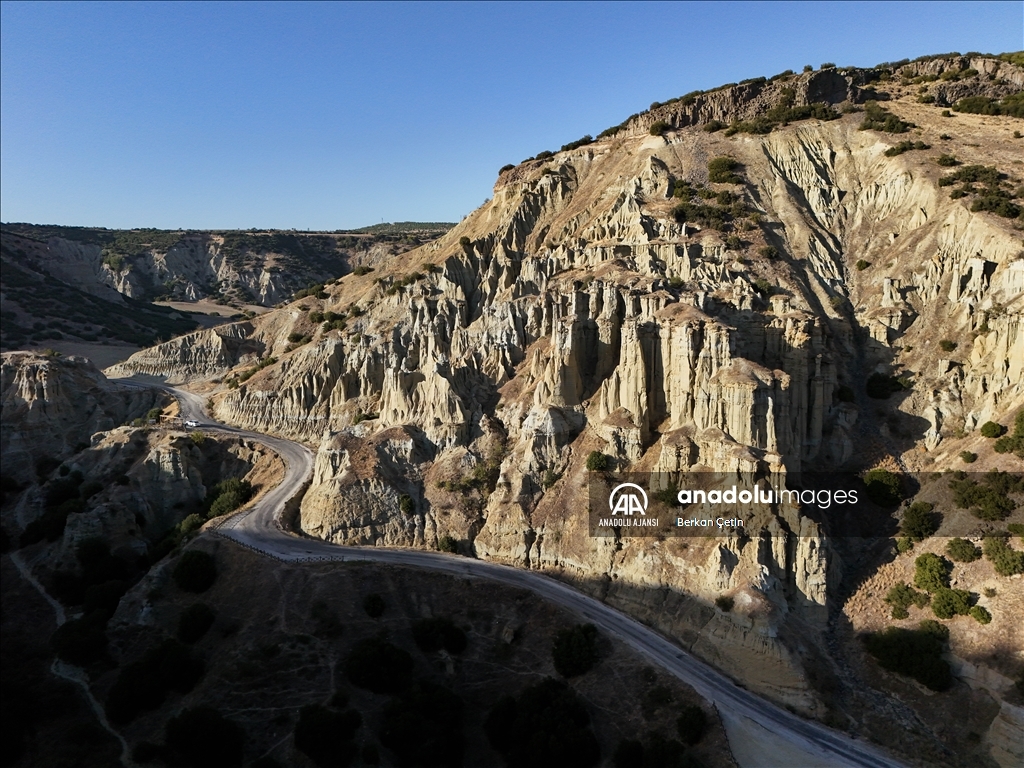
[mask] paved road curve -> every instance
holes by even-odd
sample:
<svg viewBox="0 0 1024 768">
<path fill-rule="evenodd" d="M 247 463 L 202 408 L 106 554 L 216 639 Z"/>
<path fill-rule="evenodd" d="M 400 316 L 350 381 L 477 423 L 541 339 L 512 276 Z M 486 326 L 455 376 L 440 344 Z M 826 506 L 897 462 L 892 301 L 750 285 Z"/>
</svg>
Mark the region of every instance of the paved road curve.
<svg viewBox="0 0 1024 768">
<path fill-rule="evenodd" d="M 201 428 L 259 441 L 278 452 L 287 463 L 286 477 L 281 484 L 244 511 L 226 519 L 217 529 L 218 534 L 270 557 L 287 562 L 374 562 L 427 569 L 464 577 L 484 578 L 528 590 L 575 612 L 610 635 L 616 637 L 693 688 L 702 696 L 715 704 L 722 714 L 734 718 L 747 718 L 808 756 L 805 766 L 855 766 L 861 768 L 888 768 L 902 765 L 880 749 L 793 714 L 744 689 L 717 670 L 685 652 L 669 640 L 638 621 L 593 598 L 540 573 L 453 555 L 409 549 L 346 547 L 285 532 L 280 519 L 288 501 L 298 496 L 308 484 L 313 468 L 313 452 L 297 443 L 216 423 L 206 415 L 203 400 L 195 394 L 167 386 L 119 380 L 131 386 L 158 386 L 179 398 L 182 419 L 198 421 Z M 790 755 L 775 763 L 769 754 L 763 764 L 797 768 Z"/>
</svg>

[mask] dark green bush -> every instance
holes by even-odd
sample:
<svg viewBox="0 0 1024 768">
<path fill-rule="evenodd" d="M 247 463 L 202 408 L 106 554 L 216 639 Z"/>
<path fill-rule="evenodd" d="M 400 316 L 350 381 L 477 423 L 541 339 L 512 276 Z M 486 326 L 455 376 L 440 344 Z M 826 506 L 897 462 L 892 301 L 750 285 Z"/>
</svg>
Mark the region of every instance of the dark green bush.
<svg viewBox="0 0 1024 768">
<path fill-rule="evenodd" d="M 772 260 L 777 259 L 780 255 L 779 251 L 775 246 L 767 245 L 759 248 L 759 255 L 767 259 Z"/>
<path fill-rule="evenodd" d="M 883 601 L 892 606 L 892 617 L 896 619 L 904 619 L 909 617 L 908 608 L 912 605 L 922 608 L 931 600 L 928 594 L 917 591 L 905 583 L 900 583 L 891 587 Z"/>
<path fill-rule="evenodd" d="M 999 575 L 1008 576 L 1024 573 L 1024 552 L 1015 550 L 1010 545 L 1008 539 L 1000 536 L 990 536 L 983 539 L 983 552 L 986 558 L 992 563 L 994 568 Z"/>
<path fill-rule="evenodd" d="M 215 613 L 211 607 L 203 603 L 195 603 L 184 610 L 179 618 L 177 633 L 178 637 L 183 643 L 192 644 L 201 639 L 211 627 L 216 617 Z"/>
<path fill-rule="evenodd" d="M 216 485 L 207 493 L 206 500 L 209 505 L 208 510 L 208 517 L 212 518 L 224 515 L 240 507 L 248 501 L 254 494 L 254 489 L 249 481 L 236 478 L 231 478 Z"/>
<path fill-rule="evenodd" d="M 970 595 L 967 591 L 943 587 L 936 590 L 932 595 L 931 606 L 936 616 L 941 619 L 949 619 L 957 615 L 967 615 L 970 609 Z"/>
<path fill-rule="evenodd" d="M 921 141 L 911 141 L 907 140 L 899 143 L 895 146 L 891 147 L 884 152 L 885 155 L 890 157 L 897 156 L 906 152 L 914 150 L 926 150 L 931 148 L 929 145 Z"/>
<path fill-rule="evenodd" d="M 881 666 L 887 670 L 911 677 L 936 692 L 947 690 L 952 684 L 952 675 L 948 664 L 942 657 L 944 643 L 935 632 L 928 630 L 912 630 L 889 626 L 884 631 L 866 636 L 864 642 L 869 653 L 876 658 Z"/>
<path fill-rule="evenodd" d="M 945 558 L 932 553 L 925 553 L 917 558 L 915 562 L 915 569 L 914 586 L 934 594 L 937 590 L 949 587 L 949 581 L 952 564 Z"/>
<path fill-rule="evenodd" d="M 731 612 L 734 606 L 734 598 L 725 595 L 715 598 L 715 605 L 721 610 L 726 613 Z"/>
<path fill-rule="evenodd" d="M 865 117 L 860 126 L 860 130 L 874 130 L 891 133 L 905 133 L 911 128 L 916 127 L 913 123 L 905 122 L 889 111 L 885 109 L 876 101 L 871 100 L 864 104 Z"/>
<path fill-rule="evenodd" d="M 981 606 L 972 606 L 969 611 L 969 615 L 979 623 L 983 625 L 989 624 L 992 619 L 990 612 L 985 608 Z"/>
<path fill-rule="evenodd" d="M 484 730 L 492 747 L 504 757 L 508 766 L 534 766 L 538 768 L 592 768 L 600 761 L 600 747 L 590 727 L 590 718 L 584 703 L 565 682 L 549 679 L 524 690 L 517 699 L 510 696 L 502 699 L 492 708 L 484 723 Z"/>
<path fill-rule="evenodd" d="M 399 508 L 402 513 L 406 515 L 412 515 L 415 510 L 415 504 L 411 496 L 407 494 L 401 494 L 399 500 Z"/>
<path fill-rule="evenodd" d="M 953 107 L 956 112 L 989 115 L 1006 115 L 1020 118 L 1024 116 L 1024 94 L 1016 93 L 999 100 L 983 96 L 966 97 L 959 100 Z"/>
<path fill-rule="evenodd" d="M 183 553 L 172 573 L 173 579 L 180 588 L 188 592 L 199 593 L 203 592 L 210 588 L 216 580 L 217 572 L 214 558 L 207 553 L 195 550 L 191 550 Z"/>
<path fill-rule="evenodd" d="M 591 144 L 594 140 L 591 135 L 588 134 L 577 140 L 564 145 L 561 147 L 560 151 L 570 151 Z"/>
<path fill-rule="evenodd" d="M 352 684 L 376 693 L 396 693 L 408 687 L 411 682 L 414 663 L 412 657 L 405 651 L 380 638 L 374 638 L 362 641 L 354 646 L 345 663 L 346 676 Z"/>
<path fill-rule="evenodd" d="M 242 766 L 244 738 L 243 730 L 214 709 L 206 707 L 188 708 L 166 723 L 166 741 L 168 749 L 182 762 L 194 768 L 233 768 Z"/>
<path fill-rule="evenodd" d="M 940 522 L 938 514 L 933 512 L 933 505 L 928 502 L 914 502 L 905 513 L 901 525 L 901 531 L 915 541 L 920 541 L 934 534 L 938 529 Z"/>
<path fill-rule="evenodd" d="M 841 402 L 845 402 L 850 403 L 855 402 L 856 397 L 852 388 L 846 385 L 842 385 L 837 388 L 836 393 L 837 399 Z"/>
<path fill-rule="evenodd" d="M 513 164 L 506 164 L 499 169 L 499 176 L 510 170 L 513 170 L 516 166 Z"/>
<path fill-rule="evenodd" d="M 859 259 L 855 265 L 858 271 L 862 271 L 868 268 L 872 264 L 864 259 Z"/>
<path fill-rule="evenodd" d="M 733 158 L 726 156 L 720 156 L 712 159 L 708 162 L 709 181 L 715 183 L 740 184 L 743 180 L 735 173 L 742 168 L 740 163 Z"/>
<path fill-rule="evenodd" d="M 307 755 L 319 768 L 344 768 L 350 764 L 355 757 L 357 750 L 353 740 L 357 731 L 363 722 L 359 712 L 355 710 L 339 712 L 320 705 L 308 705 L 301 709 L 294 733 L 295 748 Z"/>
<path fill-rule="evenodd" d="M 960 164 L 954 155 L 944 153 L 939 156 L 936 161 L 939 166 L 944 167 L 952 167 Z"/>
<path fill-rule="evenodd" d="M 990 438 L 998 438 L 1006 432 L 1006 428 L 999 424 L 991 421 L 988 421 L 981 426 L 980 432 L 983 437 Z"/>
<path fill-rule="evenodd" d="M 457 626 L 449 617 L 436 617 L 419 620 L 412 625 L 412 633 L 417 646 L 423 651 L 429 653 L 443 649 L 452 654 L 460 654 L 466 649 L 467 639 L 465 632 Z"/>
<path fill-rule="evenodd" d="M 586 461 L 586 470 L 593 472 L 605 471 L 609 468 L 610 462 L 609 457 L 603 453 L 595 450 L 590 452 Z"/>
<path fill-rule="evenodd" d="M 386 608 L 385 602 L 382 596 L 376 593 L 371 593 L 364 598 L 363 605 L 364 611 L 372 618 L 378 618 L 383 615 Z"/>
<path fill-rule="evenodd" d="M 727 124 L 717 119 L 713 119 L 707 123 L 703 126 L 703 130 L 710 133 L 716 132 L 723 129 L 727 127 Z"/>
<path fill-rule="evenodd" d="M 942 339 L 939 343 L 940 349 L 944 352 L 952 352 L 958 346 L 956 342 L 949 339 Z"/>
<path fill-rule="evenodd" d="M 658 120 L 652 124 L 649 130 L 650 134 L 656 136 L 660 136 L 672 128 L 671 124 L 663 120 Z"/>
<path fill-rule="evenodd" d="M 1024 478 L 997 470 L 993 470 L 985 474 L 981 482 L 973 480 L 964 473 L 956 473 L 948 485 L 953 492 L 954 501 L 959 508 L 970 509 L 975 517 L 988 521 L 1002 521 L 1016 508 L 1016 503 L 1010 498 L 1010 494 L 1024 492 Z"/>
<path fill-rule="evenodd" d="M 556 636 L 552 651 L 555 669 L 564 677 L 568 678 L 581 675 L 592 669 L 598 659 L 597 645 L 598 635 L 596 627 L 591 624 L 584 624 L 560 631 Z"/>
<path fill-rule="evenodd" d="M 952 560 L 959 562 L 972 562 L 980 559 L 982 552 L 980 548 L 968 540 L 961 538 L 953 538 L 947 543 L 946 552 Z"/>
<path fill-rule="evenodd" d="M 1012 436 L 1004 436 L 997 439 L 993 447 L 996 452 L 1002 454 L 1009 453 L 1013 453 L 1024 460 L 1024 409 L 1017 414 L 1014 424 L 1014 431 Z"/>
<path fill-rule="evenodd" d="M 443 552 L 457 554 L 459 551 L 458 541 L 450 535 L 447 534 L 440 537 L 438 541 L 438 549 Z"/>
<path fill-rule="evenodd" d="M 881 506 L 891 506 L 897 504 L 903 499 L 902 480 L 900 475 L 883 469 L 874 469 L 866 472 L 863 478 L 867 495 L 872 502 Z"/>
</svg>

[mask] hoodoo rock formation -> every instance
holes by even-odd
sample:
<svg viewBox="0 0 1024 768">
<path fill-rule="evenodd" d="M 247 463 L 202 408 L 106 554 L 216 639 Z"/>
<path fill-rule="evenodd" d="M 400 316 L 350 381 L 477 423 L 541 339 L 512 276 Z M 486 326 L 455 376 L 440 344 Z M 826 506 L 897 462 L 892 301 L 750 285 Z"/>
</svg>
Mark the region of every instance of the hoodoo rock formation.
<svg viewBox="0 0 1024 768">
<path fill-rule="evenodd" d="M 219 419 L 319 446 L 314 481 L 299 513 L 301 530 L 339 543 L 420 547 L 455 546 L 466 554 L 549 571 L 639 616 L 764 693 L 808 712 L 820 707 L 801 662 L 828 624 L 844 565 L 823 521 L 781 505 L 759 531 L 719 538 L 592 538 L 587 518 L 587 457 L 598 450 L 615 470 L 683 473 L 702 469 L 775 478 L 801 471 L 867 468 L 888 460 L 908 469 L 944 468 L 980 423 L 1008 419 L 1024 405 L 1024 244 L 1016 221 L 975 205 L 977 188 L 953 195 L 939 153 L 955 155 L 962 167 L 992 168 L 994 189 L 1020 183 L 1019 118 L 961 113 L 949 119 L 937 109 L 966 96 L 1003 97 L 1024 85 L 1022 68 L 998 59 L 953 57 L 908 65 L 904 80 L 936 70 L 971 73 L 936 82 L 933 103 L 918 103 L 890 70 L 830 70 L 748 83 L 659 105 L 592 142 L 524 162 L 499 176 L 492 198 L 445 236 L 368 275 L 348 275 L 325 288 L 328 299 L 309 297 L 250 321 L 196 333 L 138 353 L 114 371 L 221 384 L 212 398 Z M 868 396 L 872 376 L 897 389 L 889 400 Z M 877 115 L 892 116 L 900 133 L 873 128 Z M 712 607 L 723 594 L 734 599 L 730 614 Z M 921 145 L 892 152 L 907 137 Z"/>
</svg>

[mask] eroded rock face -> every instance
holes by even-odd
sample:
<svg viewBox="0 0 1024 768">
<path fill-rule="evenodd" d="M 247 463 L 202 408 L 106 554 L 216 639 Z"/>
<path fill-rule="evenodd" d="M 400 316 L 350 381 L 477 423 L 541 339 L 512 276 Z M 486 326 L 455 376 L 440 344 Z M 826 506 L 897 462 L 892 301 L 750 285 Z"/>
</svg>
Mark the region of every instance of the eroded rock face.
<svg viewBox="0 0 1024 768">
<path fill-rule="evenodd" d="M 156 405 L 164 397 L 155 391 L 123 388 L 108 381 L 88 359 L 77 357 L 50 357 L 23 352 L 3 353 L 0 365 L 0 398 L 2 402 L 2 430 L 0 434 L 0 451 L 5 475 L 22 482 L 34 479 L 36 461 L 44 457 L 58 460 L 88 445 L 94 432 L 111 429 L 141 416 Z"/>
<path fill-rule="evenodd" d="M 753 84 L 665 107 L 630 121 L 619 135 L 502 173 L 491 199 L 446 236 L 370 277 L 347 276 L 324 301 L 310 299 L 237 327 L 238 336 L 279 360 L 213 399 L 222 419 L 321 446 L 314 483 L 300 510 L 302 530 L 337 542 L 435 547 L 445 535 L 480 557 L 552 571 L 614 601 L 719 662 L 744 656 L 734 669 L 749 685 L 805 710 L 815 708 L 796 659 L 777 637 L 784 625 L 813 633 L 824 628 L 840 564 L 821 524 L 781 507 L 753 538 L 690 544 L 630 538 L 617 542 L 588 536 L 585 457 L 594 449 L 608 454 L 615 469 L 677 473 L 703 469 L 780 477 L 790 471 L 850 467 L 917 445 L 924 454 L 942 449 L 953 433 L 1024 406 L 1024 349 L 1020 297 L 1024 282 L 1021 237 L 1006 220 L 974 212 L 939 188 L 940 168 L 920 152 L 888 157 L 889 136 L 859 129 L 860 117 L 801 122 L 769 134 L 728 137 L 685 125 L 758 113 L 777 85 Z M 141 353 L 121 367 L 174 377 L 225 376 L 249 363 L 218 352 L 223 341 L 195 334 Z M 675 180 L 733 193 L 755 217 L 728 234 L 673 216 Z M 799 78 L 797 103 L 864 100 L 870 83 L 829 71 Z M 864 392 L 865 379 L 874 372 L 913 374 L 914 390 L 886 414 Z M 726 154 L 742 163 L 745 185 L 708 184 L 708 159 Z M 933 107 L 903 103 L 888 105 L 936 134 L 942 125 Z M 677 129 L 660 137 L 647 135 L 649 124 L 667 108 Z M 309 318 L 311 312 L 344 314 L 344 328 L 319 329 Z M 961 340 L 957 356 L 939 359 L 936 344 L 943 337 Z M 727 616 L 709 606 L 718 595 L 734 596 L 736 610 Z M 1010 166 L 1012 150 L 996 148 L 988 161 Z M 308 331 L 313 340 L 292 350 L 289 337 Z"/>
</svg>

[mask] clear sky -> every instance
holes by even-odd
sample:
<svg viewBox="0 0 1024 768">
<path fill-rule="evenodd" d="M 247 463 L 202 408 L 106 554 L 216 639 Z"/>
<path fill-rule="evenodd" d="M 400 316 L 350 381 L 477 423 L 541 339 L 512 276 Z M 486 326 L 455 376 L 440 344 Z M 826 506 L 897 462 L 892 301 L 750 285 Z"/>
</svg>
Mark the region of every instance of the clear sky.
<svg viewBox="0 0 1024 768">
<path fill-rule="evenodd" d="M 0 11 L 0 220 L 116 227 L 337 229 L 398 220 L 456 221 L 487 199 L 500 166 L 600 131 L 649 105 L 690 91 L 827 61 L 858 66 L 946 51 L 1000 52 L 1024 49 L 1023 3 L 530 3 L 78 3 L 2 2 Z"/>
</svg>

